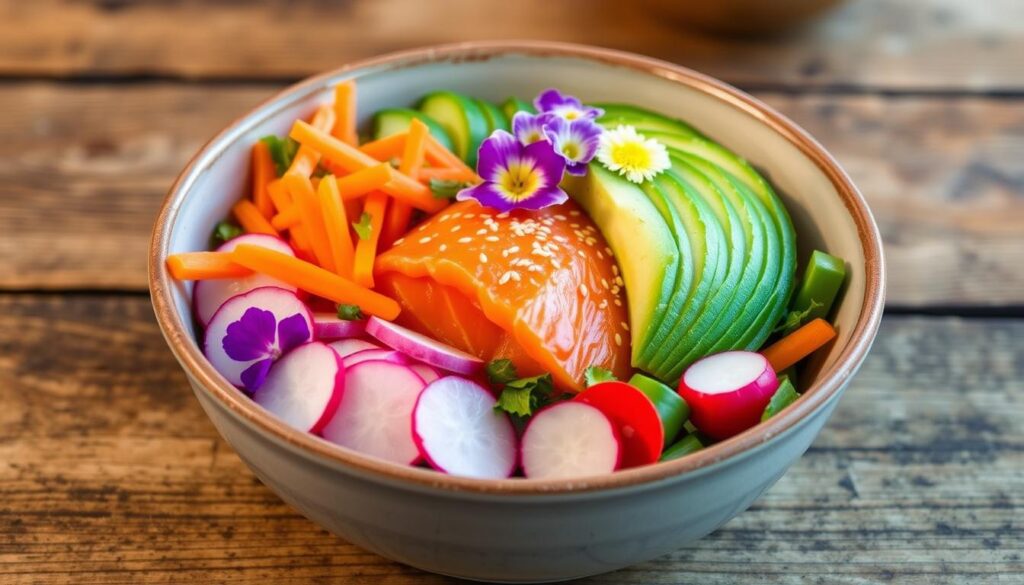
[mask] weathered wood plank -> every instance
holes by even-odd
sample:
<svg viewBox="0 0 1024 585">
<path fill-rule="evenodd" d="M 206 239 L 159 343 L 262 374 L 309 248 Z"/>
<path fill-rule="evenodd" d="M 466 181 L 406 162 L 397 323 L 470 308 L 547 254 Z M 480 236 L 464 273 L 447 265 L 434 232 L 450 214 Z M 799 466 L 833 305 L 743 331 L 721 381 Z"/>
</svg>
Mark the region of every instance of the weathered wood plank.
<svg viewBox="0 0 1024 585">
<path fill-rule="evenodd" d="M 152 221 L 165 192 L 186 160 L 220 127 L 274 91 L 272 86 L 188 86 L 161 84 L 74 86 L 31 83 L 0 86 L 0 130 L 6 139 L 0 142 L 0 288 L 145 288 L 146 249 Z M 1024 101 L 1008 99 L 903 98 L 802 96 L 767 93 L 759 95 L 820 137 L 850 172 L 871 203 L 884 233 L 891 277 L 888 300 L 897 305 L 1000 305 L 1024 302 L 1024 185 L 1024 176 L 1018 163 L 1024 152 Z"/>
<path fill-rule="evenodd" d="M 7 583 L 134 583 L 201 582 L 262 583 L 448 583 L 361 551 L 299 517 L 254 479 L 206 421 L 157 330 L 145 297 L 2 295 L 0 299 L 0 487 L 0 581 Z M 713 584 L 894 582 L 916 584 L 1009 582 L 1024 569 L 1024 529 L 1018 514 L 1024 503 L 1024 407 L 1019 382 L 1024 378 L 1024 321 L 905 318 L 887 318 L 872 354 L 814 447 L 755 506 L 709 538 L 655 561 L 589 582 L 626 584 L 698 582 Z"/>
<path fill-rule="evenodd" d="M 724 39 L 691 32 L 662 8 L 669 2 L 524 1 L 501 3 L 448 0 L 429 2 L 387 0 L 335 3 L 312 0 L 273 3 L 217 2 L 131 2 L 120 0 L 6 2 L 0 10 L 0 74 L 57 76 L 151 74 L 196 77 L 296 78 L 384 52 L 443 42 L 517 38 L 545 39 L 594 44 L 639 52 L 681 63 L 740 84 L 790 84 L 798 87 L 848 85 L 911 89 L 1021 90 L 1024 86 L 1024 70 L 1019 65 L 1019 55 L 1024 54 L 1024 5 L 1014 0 L 967 2 L 960 0 L 858 0 L 840 8 L 818 25 L 768 39 Z M 451 26 L 453 15 L 468 25 Z"/>
</svg>

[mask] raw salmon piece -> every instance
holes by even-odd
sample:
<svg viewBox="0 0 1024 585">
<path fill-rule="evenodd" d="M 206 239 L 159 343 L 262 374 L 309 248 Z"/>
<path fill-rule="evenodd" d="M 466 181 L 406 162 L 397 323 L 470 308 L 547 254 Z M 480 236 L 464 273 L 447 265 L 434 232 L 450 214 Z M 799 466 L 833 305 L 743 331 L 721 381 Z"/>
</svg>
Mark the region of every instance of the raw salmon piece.
<svg viewBox="0 0 1024 585">
<path fill-rule="evenodd" d="M 630 347 L 625 291 L 611 251 L 590 219 L 572 201 L 538 211 L 519 210 L 501 213 L 468 201 L 454 204 L 411 231 L 377 259 L 378 290 L 396 299 L 402 306 L 399 323 L 485 359 L 511 358 L 522 376 L 551 372 L 558 388 L 575 391 L 582 389 L 584 371 L 591 365 L 609 369 L 620 378 L 628 378 Z"/>
</svg>

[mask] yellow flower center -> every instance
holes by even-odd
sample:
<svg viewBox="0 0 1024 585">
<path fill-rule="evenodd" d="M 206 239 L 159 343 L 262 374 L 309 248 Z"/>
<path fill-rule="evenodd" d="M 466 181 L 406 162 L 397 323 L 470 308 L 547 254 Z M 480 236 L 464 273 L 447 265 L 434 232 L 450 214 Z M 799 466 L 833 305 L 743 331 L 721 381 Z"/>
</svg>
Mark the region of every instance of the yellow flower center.
<svg viewBox="0 0 1024 585">
<path fill-rule="evenodd" d="M 643 144 L 634 142 L 627 142 L 611 146 L 610 159 L 620 166 L 626 169 L 642 170 L 650 168 L 653 162 L 651 158 L 651 153 Z"/>
<path fill-rule="evenodd" d="M 564 113 L 564 118 L 569 121 L 573 121 L 579 117 L 579 111 L 571 109 Z"/>
<path fill-rule="evenodd" d="M 540 186 L 540 176 L 534 169 L 532 165 L 528 165 L 521 161 L 515 161 L 510 163 L 507 169 L 502 172 L 497 182 L 507 200 L 514 203 L 527 199 L 535 194 Z"/>
<path fill-rule="evenodd" d="M 576 160 L 579 154 L 579 146 L 575 143 L 570 142 L 562 145 L 562 152 L 567 159 L 571 160 Z"/>
</svg>

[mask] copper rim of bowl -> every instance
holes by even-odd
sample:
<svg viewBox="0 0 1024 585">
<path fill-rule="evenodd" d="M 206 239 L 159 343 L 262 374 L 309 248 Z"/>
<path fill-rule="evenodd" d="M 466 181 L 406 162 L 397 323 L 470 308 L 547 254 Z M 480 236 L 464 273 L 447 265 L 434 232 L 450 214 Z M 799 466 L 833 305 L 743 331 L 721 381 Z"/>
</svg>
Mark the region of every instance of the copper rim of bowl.
<svg viewBox="0 0 1024 585">
<path fill-rule="evenodd" d="M 880 234 L 865 200 L 832 156 L 815 140 L 793 122 L 755 98 L 720 81 L 678 65 L 625 52 L 581 45 L 536 41 L 474 42 L 420 48 L 356 62 L 308 79 L 279 92 L 216 135 L 190 161 L 168 193 L 154 227 L 149 256 L 149 283 L 158 323 L 172 351 L 204 393 L 258 431 L 308 457 L 380 480 L 405 481 L 418 486 L 481 494 L 561 494 L 622 488 L 666 479 L 713 465 L 752 449 L 783 433 L 824 405 L 837 392 L 864 360 L 881 320 L 884 298 L 884 268 Z M 232 136 L 254 123 L 257 112 L 291 96 L 311 94 L 321 90 L 329 80 L 350 74 L 357 79 L 361 70 L 375 68 L 400 69 L 426 63 L 483 60 L 508 54 L 578 58 L 628 68 L 672 81 L 712 95 L 774 129 L 814 162 L 832 182 L 854 221 L 864 253 L 866 278 L 863 308 L 849 342 L 830 368 L 820 373 L 818 381 L 789 408 L 773 418 L 734 437 L 677 460 L 624 470 L 601 476 L 561 480 L 502 479 L 488 480 L 447 475 L 430 470 L 397 465 L 359 454 L 290 427 L 262 409 L 222 378 L 203 356 L 191 333 L 183 328 L 173 303 L 170 277 L 165 267 L 170 232 L 182 201 L 192 182 L 233 140 Z"/>
</svg>

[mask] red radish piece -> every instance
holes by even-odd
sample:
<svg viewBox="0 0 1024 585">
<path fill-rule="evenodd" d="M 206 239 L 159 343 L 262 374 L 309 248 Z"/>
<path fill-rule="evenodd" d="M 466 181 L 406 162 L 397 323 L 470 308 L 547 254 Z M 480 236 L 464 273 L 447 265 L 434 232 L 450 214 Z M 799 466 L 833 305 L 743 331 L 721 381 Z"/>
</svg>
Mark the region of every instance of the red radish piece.
<svg viewBox="0 0 1024 585">
<path fill-rule="evenodd" d="M 382 349 L 369 349 L 357 352 L 344 357 L 343 360 L 346 367 L 351 367 L 359 363 L 372 360 L 377 361 L 386 361 L 403 365 L 407 364 L 408 360 L 405 355 L 393 350 L 380 348 Z"/>
<path fill-rule="evenodd" d="M 256 390 L 266 377 L 273 362 L 286 352 L 310 340 L 313 328 L 312 317 L 307 308 L 293 292 L 275 287 L 262 287 L 234 297 L 225 302 L 209 322 L 204 335 L 204 353 L 215 369 L 233 384 L 251 391 Z"/>
<path fill-rule="evenodd" d="M 372 349 L 381 349 L 380 345 L 361 339 L 347 338 L 328 344 L 343 358 L 361 351 Z"/>
<path fill-rule="evenodd" d="M 412 369 L 428 384 L 440 378 L 441 374 L 434 368 L 428 365 L 420 363 L 416 363 L 408 365 Z"/>
<path fill-rule="evenodd" d="M 778 379 L 767 359 L 759 353 L 744 351 L 729 351 L 708 356 L 690 365 L 681 378 L 679 393 L 691 407 L 691 420 L 698 430 L 716 439 L 725 439 L 756 425 L 779 384 Z"/>
<path fill-rule="evenodd" d="M 224 302 L 233 297 L 261 287 L 272 286 L 295 292 L 296 287 L 262 274 L 256 273 L 241 278 L 200 280 L 196 282 L 193 289 L 193 308 L 195 316 L 204 327 L 208 325 L 214 314 Z M 274 236 L 262 234 L 247 234 L 232 239 L 220 246 L 216 251 L 221 252 L 230 252 L 240 244 L 248 244 L 267 248 L 290 255 L 294 255 L 292 248 L 284 241 Z"/>
<path fill-rule="evenodd" d="M 346 370 L 344 396 L 332 419 L 323 427 L 322 436 L 329 441 L 375 457 L 402 464 L 413 464 L 419 461 L 420 454 L 412 433 L 411 417 L 418 398 L 426 383 L 409 367 L 391 362 L 371 360 L 361 362 Z"/>
<path fill-rule="evenodd" d="M 530 420 L 522 438 L 521 454 L 524 473 L 527 478 L 550 479 L 580 477 L 610 473 L 617 469 L 620 463 L 622 448 L 619 434 L 614 424 L 598 408 L 582 402 L 567 401 L 552 405 L 536 413 Z"/>
<path fill-rule="evenodd" d="M 421 393 L 413 414 L 413 432 L 420 452 L 433 468 L 450 474 L 481 478 L 507 478 L 516 470 L 517 444 L 515 431 L 507 415 L 494 409 L 495 400 L 492 394 L 474 381 L 456 376 L 447 376 L 432 382 Z"/>
<path fill-rule="evenodd" d="M 262 386 L 253 395 L 252 400 L 288 424 L 301 430 L 316 433 L 320 431 L 334 415 L 343 399 L 345 388 L 345 370 L 341 360 L 331 348 L 321 342 L 312 342 L 301 346 L 288 353 L 274 365 Z"/>
<path fill-rule="evenodd" d="M 426 336 L 390 322 L 371 316 L 367 321 L 366 332 L 386 345 L 415 359 L 440 369 L 466 375 L 474 375 L 484 369 L 484 361 L 472 355 L 439 342 Z"/>
<path fill-rule="evenodd" d="M 365 330 L 365 320 L 350 320 L 340 319 L 335 313 L 313 313 L 314 327 L 314 333 L 317 340 L 332 340 L 356 337 L 362 335 Z"/>
<path fill-rule="evenodd" d="M 577 395 L 574 400 L 594 406 L 612 421 L 619 433 L 623 448 L 621 466 L 625 468 L 649 464 L 658 461 L 664 444 L 664 429 L 655 406 L 651 400 L 638 389 L 626 383 L 617 381 L 609 381 L 593 385 Z"/>
</svg>

